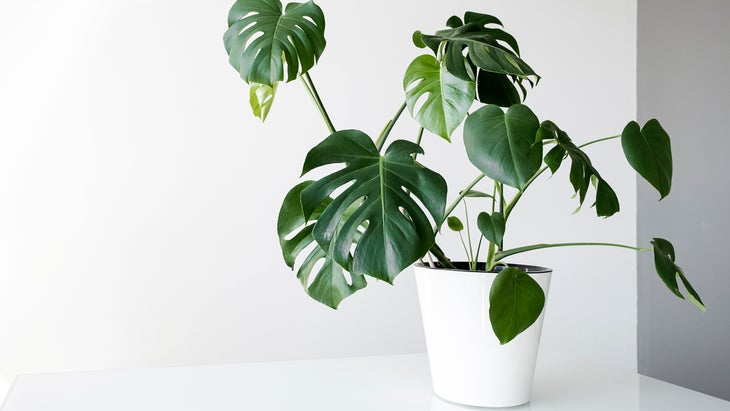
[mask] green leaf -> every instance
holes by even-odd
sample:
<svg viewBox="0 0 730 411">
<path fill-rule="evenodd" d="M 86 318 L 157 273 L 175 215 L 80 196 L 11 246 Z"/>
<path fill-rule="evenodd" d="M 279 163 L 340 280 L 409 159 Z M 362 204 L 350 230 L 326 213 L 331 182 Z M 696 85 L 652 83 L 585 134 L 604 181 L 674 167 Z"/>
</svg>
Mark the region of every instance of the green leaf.
<svg viewBox="0 0 730 411">
<path fill-rule="evenodd" d="M 469 159 L 475 167 L 494 180 L 519 189 L 538 171 L 542 161 L 542 144 L 533 144 L 539 125 L 538 119 L 526 105 L 516 104 L 509 108 L 505 114 L 500 107 L 493 105 L 487 105 L 468 116 L 464 128 L 464 142 Z"/>
<path fill-rule="evenodd" d="M 506 75 L 492 73 L 479 69 L 477 76 L 477 93 L 479 101 L 486 104 L 494 104 L 503 107 L 510 107 L 511 105 L 521 103 L 523 99 L 518 92 L 516 84 Z"/>
<path fill-rule="evenodd" d="M 283 10 L 281 0 L 237 0 L 230 10 L 228 18 L 228 29 L 224 35 L 224 43 L 230 63 L 247 83 L 260 83 L 272 87 L 279 81 L 290 81 L 312 68 L 323 52 L 326 42 L 324 37 L 325 23 L 323 12 L 313 1 L 302 3 L 289 3 Z"/>
<path fill-rule="evenodd" d="M 451 28 L 438 31 L 433 35 L 420 34 L 419 38 L 421 42 L 429 47 L 436 55 L 442 42 L 446 43 L 444 57 L 448 70 L 455 75 L 465 80 L 471 79 L 473 75 L 466 67 L 474 66 L 488 72 L 516 76 L 518 80 L 539 81 L 539 77 L 530 66 L 519 58 L 519 48 L 513 36 L 498 27 L 489 27 L 490 23 L 502 26 L 498 19 L 489 15 L 467 12 L 464 19 L 464 25 L 456 26 L 457 22 L 450 19 Z"/>
<path fill-rule="evenodd" d="M 545 155 L 544 160 L 545 163 L 549 168 L 553 175 L 558 170 L 564 159 L 566 154 L 566 149 L 560 145 L 556 145 Z M 541 126 L 540 131 L 544 130 Z"/>
<path fill-rule="evenodd" d="M 661 199 L 668 195 L 671 189 L 672 175 L 672 157 L 670 139 L 668 135 L 656 119 L 649 120 L 640 130 L 639 124 L 634 121 L 627 124 L 621 135 L 621 143 L 628 162 L 636 171 L 660 193 Z"/>
<path fill-rule="evenodd" d="M 366 281 L 363 275 L 348 273 L 342 266 L 337 263 L 316 243 L 312 233 L 316 221 L 326 207 L 331 202 L 329 198 L 311 213 L 309 224 L 305 219 L 300 199 L 302 191 L 313 183 L 306 181 L 292 188 L 286 196 L 280 210 L 278 220 L 277 229 L 280 245 L 286 263 L 291 269 L 295 267 L 297 257 L 309 248 L 309 252 L 303 255 L 303 259 L 297 271 L 297 276 L 305 290 L 312 298 L 332 308 L 336 308 L 343 299 L 366 286 Z M 316 264 L 321 261 L 319 268 Z"/>
<path fill-rule="evenodd" d="M 272 87 L 264 84 L 252 83 L 250 86 L 250 91 L 249 100 L 254 115 L 264 121 L 265 121 L 273 103 L 278 83 L 277 83 Z"/>
<path fill-rule="evenodd" d="M 684 299 L 684 297 L 679 288 L 678 281 L 679 277 L 689 296 L 689 300 L 703 312 L 705 312 L 706 308 L 699 295 L 691 285 L 687 279 L 682 268 L 675 263 L 675 251 L 673 245 L 667 240 L 660 238 L 654 238 L 652 242 L 654 253 L 655 268 L 659 276 L 669 289 L 673 293 L 678 297 Z"/>
<path fill-rule="evenodd" d="M 464 197 L 477 198 L 494 198 L 491 194 L 487 194 L 487 193 L 475 190 L 468 190 L 464 195 Z M 461 195 L 463 192 L 458 193 Z"/>
<path fill-rule="evenodd" d="M 403 82 L 403 87 L 406 93 L 406 100 L 408 108 L 414 118 L 427 130 L 449 141 L 453 132 L 463 121 L 474 99 L 475 91 L 475 85 L 473 81 L 465 81 L 448 72 L 443 64 L 439 63 L 435 57 L 428 55 L 421 55 L 413 60 L 406 71 Z"/>
<path fill-rule="evenodd" d="M 616 194 L 609 184 L 605 181 L 594 167 L 588 155 L 575 145 L 567 134 L 551 121 L 543 121 L 540 126 L 536 140 L 540 142 L 548 140 L 555 140 L 556 145 L 545 156 L 544 161 L 554 175 L 567 155 L 571 160 L 571 166 L 569 176 L 570 181 L 579 199 L 578 211 L 584 202 L 589 188 L 594 181 L 596 189 L 596 200 L 593 205 L 596 209 L 597 215 L 601 217 L 609 217 L 620 210 L 620 205 Z"/>
<path fill-rule="evenodd" d="M 500 212 L 495 212 L 491 215 L 485 212 L 481 212 L 478 216 L 477 225 L 482 235 L 492 243 L 497 245 L 501 245 L 505 231 L 505 220 L 503 216 Z"/>
<path fill-rule="evenodd" d="M 503 25 L 501 21 L 496 17 L 491 15 L 467 11 L 464 17 L 464 21 L 467 23 L 475 23 L 481 25 L 491 24 L 495 24 L 501 26 Z"/>
<path fill-rule="evenodd" d="M 508 267 L 500 272 L 495 279 L 491 287 L 489 299 L 490 303 L 489 314 L 492 327 L 501 344 L 506 344 L 528 328 L 536 321 L 542 311 L 545 301 L 545 295 L 539 284 L 523 271 L 513 267 Z"/>
<path fill-rule="evenodd" d="M 608 217 L 614 214 L 620 210 L 620 204 L 617 195 L 607 182 L 603 179 L 594 174 L 599 179 L 596 188 L 596 199 L 593 205 L 596 207 L 597 216 L 602 217 Z"/>
<path fill-rule="evenodd" d="M 417 30 L 412 35 L 412 40 L 414 44 L 417 48 L 426 48 L 427 46 L 423 39 L 423 34 L 421 31 Z"/>
<path fill-rule="evenodd" d="M 458 217 L 454 216 L 449 216 L 447 219 L 447 224 L 450 229 L 456 232 L 459 232 L 464 230 L 464 226 L 460 219 Z"/>
<path fill-rule="evenodd" d="M 434 243 L 432 224 L 413 196 L 420 201 L 436 223 L 443 220 L 446 197 L 446 183 L 440 175 L 415 163 L 411 154 L 424 152 L 419 146 L 404 140 L 394 140 L 382 157 L 368 135 L 358 130 L 344 130 L 332 134 L 309 152 L 302 173 L 329 164 L 344 163 L 344 167 L 322 178 L 303 190 L 301 199 L 304 213 L 308 218 L 335 190 L 340 191 L 323 212 L 314 228 L 313 235 L 323 249 L 332 250 L 330 254 L 336 263 L 349 268 L 351 272 L 369 275 L 391 283 L 400 272 L 425 254 Z M 358 242 L 354 241 L 361 232 L 362 237 Z M 352 215 L 345 214 L 352 206 Z"/>
</svg>

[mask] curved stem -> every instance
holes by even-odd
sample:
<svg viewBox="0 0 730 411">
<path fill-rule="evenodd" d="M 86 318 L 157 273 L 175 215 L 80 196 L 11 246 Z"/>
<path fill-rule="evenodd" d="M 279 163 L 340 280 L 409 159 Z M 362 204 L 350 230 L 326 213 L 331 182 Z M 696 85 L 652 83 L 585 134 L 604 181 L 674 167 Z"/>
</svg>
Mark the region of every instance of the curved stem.
<svg viewBox="0 0 730 411">
<path fill-rule="evenodd" d="M 479 257 L 480 252 L 484 236 L 480 234 L 480 237 L 478 242 L 476 255 L 474 260 L 475 262 L 475 267 L 474 271 L 476 271 L 476 264 L 478 263 Z"/>
<path fill-rule="evenodd" d="M 465 188 L 461 191 L 459 195 L 449 206 L 445 211 L 443 220 L 437 224 L 434 228 L 434 233 L 438 232 L 439 229 L 456 207 L 459 203 L 478 182 L 486 176 L 483 174 L 481 174 L 476 178 Z"/>
<path fill-rule="evenodd" d="M 530 178 L 522 188 L 515 196 L 506 207 L 504 216 L 505 220 L 507 220 L 512 210 L 520 199 L 522 195 L 531 184 L 543 173 L 549 168 L 544 166 Z M 596 143 L 612 140 L 621 137 L 621 135 L 616 135 L 612 136 L 606 137 L 587 142 L 577 147 L 579 148 L 583 148 Z"/>
<path fill-rule="evenodd" d="M 654 249 L 650 247 L 644 248 L 631 246 L 622 244 L 612 243 L 590 242 L 577 242 L 573 243 L 567 243 L 537 244 L 515 248 L 513 249 L 497 252 L 494 257 L 498 260 L 500 260 L 509 256 L 529 251 L 547 248 L 578 246 L 603 246 L 623 248 L 638 251 L 650 251 Z"/>
<path fill-rule="evenodd" d="M 487 256 L 486 263 L 485 267 L 489 268 L 493 265 L 495 257 L 495 244 L 490 241 L 489 243 Z"/>
<path fill-rule="evenodd" d="M 469 249 L 468 249 L 465 241 L 461 232 L 458 232 L 459 237 L 461 241 L 463 248 L 469 262 L 469 266 L 471 266 L 471 259 Z"/>
<path fill-rule="evenodd" d="M 583 148 L 590 145 L 597 143 L 614 139 L 619 138 L 622 136 L 620 135 L 614 135 L 616 136 L 612 136 L 598 139 L 591 141 L 590 141 L 579 146 L 577 147 L 579 148 Z"/>
<path fill-rule="evenodd" d="M 517 193 L 506 207 L 503 214 L 505 221 L 507 220 L 513 209 L 523 194 L 532 183 L 543 173 L 549 168 L 545 165 L 529 179 L 526 183 Z"/>
<path fill-rule="evenodd" d="M 393 118 L 389 121 L 384 129 L 380 134 L 376 140 L 375 144 L 379 152 L 381 150 L 385 142 L 393 127 L 402 113 L 406 107 L 406 101 L 400 107 Z"/>
<path fill-rule="evenodd" d="M 308 72 L 305 72 L 300 78 L 310 96 L 319 110 L 320 114 L 325 122 L 330 134 L 334 133 L 336 130 L 328 114 L 312 80 Z"/>
</svg>

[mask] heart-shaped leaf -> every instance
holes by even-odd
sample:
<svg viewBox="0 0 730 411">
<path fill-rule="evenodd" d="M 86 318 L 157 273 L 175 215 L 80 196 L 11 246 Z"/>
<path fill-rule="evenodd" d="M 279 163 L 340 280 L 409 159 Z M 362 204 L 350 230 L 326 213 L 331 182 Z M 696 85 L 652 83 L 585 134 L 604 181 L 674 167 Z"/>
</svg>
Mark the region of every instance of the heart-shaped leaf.
<svg viewBox="0 0 730 411">
<path fill-rule="evenodd" d="M 501 344 L 506 344 L 528 328 L 535 322 L 541 313 L 545 303 L 545 295 L 539 284 L 522 270 L 514 267 L 509 267 L 498 273 L 491 287 L 489 298 L 490 303 L 489 314 L 491 324 L 494 331 Z"/>
<path fill-rule="evenodd" d="M 475 91 L 475 85 L 473 81 L 462 80 L 447 71 L 444 65 L 431 55 L 421 55 L 412 61 L 406 71 L 403 82 L 403 86 L 406 93 L 406 100 L 408 108 L 414 118 L 427 130 L 449 141 L 452 133 L 461 123 L 465 117 L 474 99 Z"/>
<path fill-rule="evenodd" d="M 411 154 L 424 152 L 419 146 L 404 140 L 394 140 L 382 157 L 370 138 L 359 130 L 346 130 L 333 133 L 308 153 L 302 173 L 328 164 L 343 163 L 345 167 L 322 178 L 303 190 L 301 199 L 304 213 L 307 218 L 336 190 L 341 190 L 321 214 L 313 232 L 314 237 L 323 249 L 331 250 L 330 255 L 338 264 L 349 268 L 350 272 L 369 275 L 391 283 L 400 272 L 425 254 L 434 243 L 432 224 L 413 196 L 421 202 L 436 223 L 443 221 L 446 197 L 446 183 L 440 175 L 417 164 Z M 347 210 L 352 210 L 352 215 L 346 215 Z M 354 242 L 360 233 L 362 238 Z"/>
<path fill-rule="evenodd" d="M 309 223 L 305 220 L 301 202 L 301 194 L 304 189 L 312 184 L 312 181 L 305 181 L 292 188 L 286 196 L 279 213 L 277 229 L 280 244 L 286 265 L 294 269 L 297 257 L 306 250 L 311 249 L 308 253 L 304 255 L 297 271 L 297 276 L 305 290 L 312 298 L 335 309 L 342 300 L 367 285 L 364 276 L 350 273 L 332 259 L 327 252 L 316 243 L 312 233 L 315 224 L 322 212 L 331 201 L 330 197 L 322 202 L 320 206 L 311 213 Z M 319 268 L 316 264 L 321 261 Z"/>
<path fill-rule="evenodd" d="M 228 18 L 229 28 L 224 35 L 224 43 L 230 63 L 247 83 L 256 83 L 265 84 L 271 87 L 278 81 L 290 81 L 312 68 L 321 55 L 326 45 L 324 36 L 325 22 L 323 12 L 312 0 L 305 3 L 289 3 L 284 10 L 280 0 L 237 0 L 230 10 Z"/>
<path fill-rule="evenodd" d="M 655 118 L 647 122 L 642 129 L 634 120 L 626 125 L 622 133 L 621 138 L 622 146 L 626 157 L 630 165 L 648 182 L 657 189 L 662 199 L 670 193 L 672 178 L 672 157 L 670 139 L 667 133 Z"/>
<path fill-rule="evenodd" d="M 250 86 L 249 101 L 254 115 L 264 121 L 265 121 L 273 103 L 277 87 L 278 82 L 272 87 L 265 84 L 253 83 Z"/>
<path fill-rule="evenodd" d="M 544 121 L 540 126 L 537 136 L 538 141 L 554 140 L 556 144 L 545 156 L 544 161 L 553 174 L 558 170 L 564 158 L 569 157 L 571 161 L 571 167 L 569 175 L 570 181 L 577 194 L 581 207 L 585 199 L 592 180 L 596 181 L 596 200 L 594 204 L 598 216 L 609 217 L 620 210 L 618 198 L 611 186 L 604 180 L 593 166 L 587 154 L 575 145 L 566 133 L 551 121 Z"/>
<path fill-rule="evenodd" d="M 495 105 L 486 105 L 468 116 L 464 128 L 464 142 L 468 157 L 472 164 L 489 177 L 494 180 L 519 189 L 537 172 L 542 162 L 542 144 L 534 144 L 539 121 L 532 111 L 526 105 L 519 104 L 511 106 L 506 113 L 499 107 Z"/>
<path fill-rule="evenodd" d="M 483 212 L 478 215 L 477 224 L 480 231 L 490 242 L 499 246 L 502 244 L 503 238 L 505 231 L 505 220 L 503 216 L 500 212 L 495 212 L 491 215 L 485 212 Z"/>
<path fill-rule="evenodd" d="M 673 293 L 680 298 L 684 299 L 679 287 L 677 278 L 680 279 L 688 294 L 689 300 L 703 312 L 707 311 L 699 295 L 690 284 L 681 268 L 675 262 L 675 251 L 673 245 L 667 240 L 660 238 L 654 238 L 652 242 L 654 253 L 655 268 L 659 276 L 669 289 Z"/>
</svg>

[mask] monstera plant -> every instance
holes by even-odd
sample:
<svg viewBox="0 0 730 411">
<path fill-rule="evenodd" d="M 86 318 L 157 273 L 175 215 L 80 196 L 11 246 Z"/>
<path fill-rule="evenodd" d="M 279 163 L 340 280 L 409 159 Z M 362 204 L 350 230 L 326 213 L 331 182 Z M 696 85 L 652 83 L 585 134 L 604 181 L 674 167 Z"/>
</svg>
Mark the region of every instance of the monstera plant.
<svg viewBox="0 0 730 411">
<path fill-rule="evenodd" d="M 366 286 L 368 276 L 391 283 L 405 269 L 420 260 L 437 267 L 500 271 L 490 293 L 490 305 L 504 314 L 491 313 L 492 326 L 501 343 L 508 342 L 534 322 L 545 304 L 542 290 L 524 271 L 507 263 L 504 258 L 523 252 L 550 247 L 594 245 L 653 252 L 657 273 L 673 294 L 688 299 L 704 311 L 704 305 L 676 262 L 671 242 L 656 237 L 645 247 L 608 243 L 573 243 L 535 244 L 507 249 L 502 248 L 504 233 L 512 222 L 512 212 L 526 190 L 544 173 L 555 173 L 565 163 L 579 206 L 591 196 L 597 216 L 608 217 L 620 211 L 617 195 L 583 150 L 585 146 L 620 139 L 628 163 L 665 198 L 671 189 L 672 161 L 669 136 L 656 119 L 642 126 L 631 120 L 620 134 L 577 145 L 555 122 L 540 119 L 524 102 L 529 89 L 537 85 L 541 77 L 521 58 L 518 43 L 495 16 L 471 12 L 447 19 L 446 28 L 433 34 L 414 33 L 412 41 L 428 52 L 415 58 L 406 70 L 403 81 L 404 103 L 376 137 L 354 129 L 335 130 L 309 72 L 325 50 L 325 19 L 322 10 L 312 1 L 282 5 L 280 0 L 237 0 L 231 9 L 224 41 L 230 63 L 250 87 L 250 104 L 254 115 L 264 120 L 271 109 L 278 85 L 299 79 L 317 107 L 330 134 L 306 154 L 301 174 L 305 176 L 324 166 L 338 165 L 336 171 L 299 183 L 286 194 L 278 216 L 278 234 L 284 259 L 313 299 L 334 308 L 347 297 Z M 427 168 L 421 138 L 450 138 L 462 125 L 465 153 L 475 168 L 476 179 L 461 186 L 455 198 L 447 206 L 447 183 L 439 173 Z M 461 233 L 465 226 L 452 212 L 466 197 L 484 197 L 488 206 L 477 212 L 478 245 L 465 244 L 468 262 L 456 263 L 444 255 L 435 238 L 443 226 Z M 415 121 L 414 140 L 388 141 L 392 128 L 407 108 Z M 487 255 L 478 259 L 483 246 Z"/>
</svg>

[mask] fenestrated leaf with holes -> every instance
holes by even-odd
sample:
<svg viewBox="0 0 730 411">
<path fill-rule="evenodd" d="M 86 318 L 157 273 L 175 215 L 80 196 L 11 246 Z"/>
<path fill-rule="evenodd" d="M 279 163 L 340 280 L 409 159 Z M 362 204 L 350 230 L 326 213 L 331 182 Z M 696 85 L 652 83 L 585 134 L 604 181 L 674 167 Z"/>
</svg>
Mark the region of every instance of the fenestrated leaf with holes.
<svg viewBox="0 0 730 411">
<path fill-rule="evenodd" d="M 464 119 L 475 98 L 475 82 L 461 79 L 447 71 L 445 65 L 432 56 L 428 55 L 421 55 L 414 59 L 406 70 L 403 82 L 408 109 L 416 120 L 427 130 L 447 140 Z"/>
<path fill-rule="evenodd" d="M 305 3 L 288 3 L 284 9 L 280 0 L 237 0 L 230 10 L 228 18 L 229 29 L 224 33 L 224 43 L 230 63 L 247 83 L 256 83 L 265 84 L 271 87 L 278 81 L 290 81 L 312 68 L 321 55 L 326 45 L 324 34 L 325 22 L 322 10 L 312 0 Z"/>
<path fill-rule="evenodd" d="M 425 254 L 434 243 L 432 224 L 414 197 L 420 201 L 435 222 L 443 221 L 447 189 L 444 179 L 438 174 L 416 163 L 411 154 L 424 152 L 421 147 L 408 141 L 400 140 L 393 141 L 382 156 L 369 136 L 359 130 L 344 130 L 333 133 L 307 154 L 302 174 L 325 165 L 343 163 L 345 167 L 314 182 L 303 190 L 301 196 L 302 207 L 307 220 L 335 190 L 341 190 L 323 210 L 313 230 L 314 238 L 333 260 L 353 273 L 369 275 L 391 283 L 400 272 Z"/>
<path fill-rule="evenodd" d="M 307 293 L 316 300 L 332 308 L 337 308 L 341 301 L 367 285 L 365 277 L 358 274 L 350 274 L 350 281 L 348 281 L 346 269 L 332 259 L 329 254 L 316 243 L 312 232 L 315 224 L 322 212 L 331 201 L 331 197 L 322 202 L 319 207 L 310 214 L 309 222 L 305 219 L 301 204 L 301 194 L 304 189 L 312 184 L 312 181 L 305 181 L 292 188 L 286 196 L 279 213 L 277 229 L 280 245 L 285 262 L 290 268 L 294 269 L 297 257 L 304 252 L 309 249 L 308 253 L 303 255 L 296 275 Z M 322 264 L 317 268 L 318 261 Z"/>
<path fill-rule="evenodd" d="M 456 16 L 450 17 L 447 22 L 448 29 L 438 31 L 433 35 L 422 34 L 419 30 L 413 34 L 414 43 L 419 47 L 428 47 L 438 56 L 443 52 L 443 60 L 449 73 L 466 81 L 476 81 L 478 100 L 483 103 L 507 107 L 522 102 L 527 94 L 527 88 L 522 83 L 526 81 L 531 86 L 537 83 L 540 78 L 529 65 L 520 58 L 518 43 L 512 35 L 503 30 L 501 21 L 494 16 L 478 13 L 466 12 L 463 20 Z"/>
</svg>

